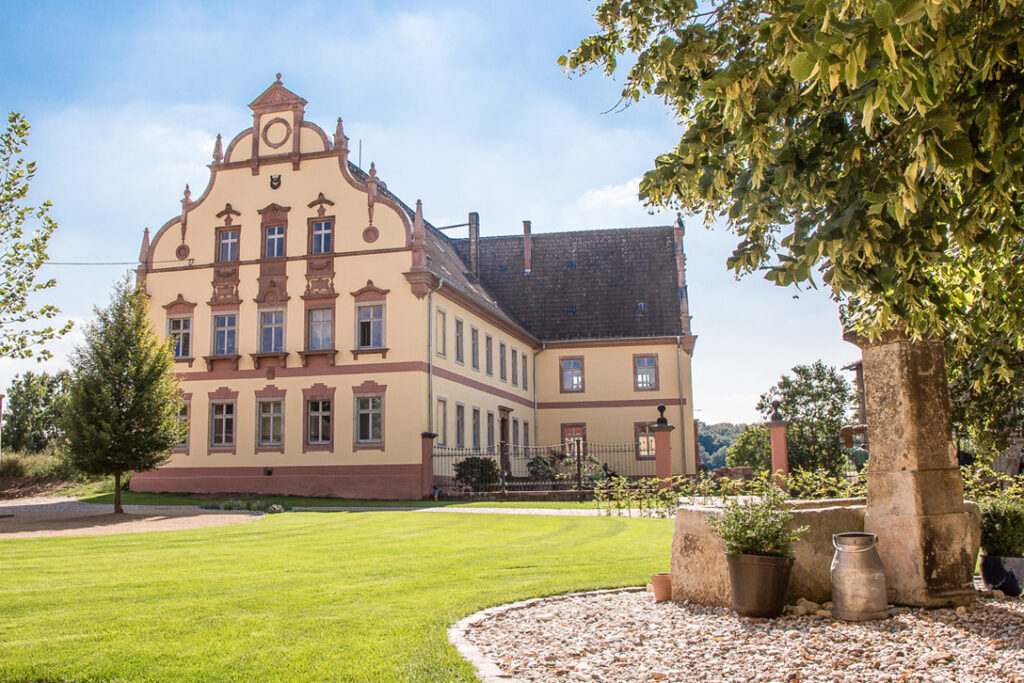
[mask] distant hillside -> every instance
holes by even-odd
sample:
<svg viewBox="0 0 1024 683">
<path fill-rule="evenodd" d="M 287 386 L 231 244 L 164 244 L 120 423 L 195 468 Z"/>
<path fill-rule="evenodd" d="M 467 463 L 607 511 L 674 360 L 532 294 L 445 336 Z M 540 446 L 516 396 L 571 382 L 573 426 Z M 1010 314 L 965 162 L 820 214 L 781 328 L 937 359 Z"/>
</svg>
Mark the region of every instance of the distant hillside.
<svg viewBox="0 0 1024 683">
<path fill-rule="evenodd" d="M 708 425 L 698 420 L 698 433 L 699 453 L 702 460 L 709 469 L 715 469 L 725 466 L 727 448 L 733 443 L 746 426 L 745 424 L 722 423 Z"/>
</svg>

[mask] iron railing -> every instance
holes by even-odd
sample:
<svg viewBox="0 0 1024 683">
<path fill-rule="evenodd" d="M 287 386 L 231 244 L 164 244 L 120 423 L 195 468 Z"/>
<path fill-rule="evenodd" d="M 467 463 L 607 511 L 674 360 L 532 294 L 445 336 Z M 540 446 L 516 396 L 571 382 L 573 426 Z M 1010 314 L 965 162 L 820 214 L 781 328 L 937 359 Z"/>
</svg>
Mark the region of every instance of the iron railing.
<svg viewBox="0 0 1024 683">
<path fill-rule="evenodd" d="M 500 444 L 490 448 L 472 449 L 437 446 L 433 449 L 433 470 L 435 487 L 449 495 L 468 495 L 482 493 L 506 493 L 542 491 L 591 491 L 598 482 L 613 476 L 643 478 L 656 476 L 654 454 L 642 443 L 604 444 L 578 441 L 548 446 L 524 446 Z"/>
</svg>

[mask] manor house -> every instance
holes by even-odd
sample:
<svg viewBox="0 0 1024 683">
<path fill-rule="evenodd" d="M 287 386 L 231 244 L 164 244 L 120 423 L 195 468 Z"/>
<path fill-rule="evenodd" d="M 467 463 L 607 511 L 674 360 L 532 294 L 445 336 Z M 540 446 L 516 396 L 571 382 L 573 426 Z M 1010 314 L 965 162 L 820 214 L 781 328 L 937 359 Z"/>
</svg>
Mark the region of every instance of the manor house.
<svg viewBox="0 0 1024 683">
<path fill-rule="evenodd" d="M 151 321 L 169 336 L 185 402 L 179 418 L 188 422 L 188 435 L 159 470 L 132 475 L 131 488 L 138 491 L 244 492 L 398 499 L 428 496 L 434 481 L 433 451 L 440 447 L 492 453 L 494 448 L 634 443 L 626 473 L 653 474 L 650 426 L 662 405 L 672 426 L 672 473 L 695 473 L 698 467 L 691 393 L 691 357 L 694 345 L 686 293 L 682 225 L 532 234 L 529 221 L 516 236 L 484 237 L 474 212 L 452 237 L 425 220 L 420 202 L 406 204 L 386 188 L 372 163 L 367 171 L 353 163 L 340 118 L 332 135 L 304 118 L 306 101 L 284 87 L 279 78 L 250 104 L 254 123 L 224 146 L 218 135 L 206 189 L 195 199 L 186 186 L 180 212 L 152 235 L 145 231 L 137 274 L 151 297 Z"/>
</svg>

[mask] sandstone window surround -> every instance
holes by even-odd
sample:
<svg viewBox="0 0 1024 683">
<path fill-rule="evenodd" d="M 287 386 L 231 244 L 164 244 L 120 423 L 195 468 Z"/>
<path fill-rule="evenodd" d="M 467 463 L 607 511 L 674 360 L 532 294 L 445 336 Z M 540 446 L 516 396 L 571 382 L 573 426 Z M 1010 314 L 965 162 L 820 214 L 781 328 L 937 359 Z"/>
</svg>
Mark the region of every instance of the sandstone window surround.
<svg viewBox="0 0 1024 683">
<path fill-rule="evenodd" d="M 435 433 L 437 434 L 436 443 L 440 446 L 447 446 L 447 400 L 443 396 L 436 399 L 435 422 Z"/>
<path fill-rule="evenodd" d="M 337 352 L 335 345 L 336 336 L 336 304 L 333 298 L 325 299 L 314 298 L 305 300 L 305 325 L 303 350 L 299 352 L 304 367 L 308 366 L 313 359 L 320 359 L 326 366 L 334 366 Z"/>
<path fill-rule="evenodd" d="M 385 450 L 385 397 L 387 385 L 380 384 L 373 380 L 366 380 L 362 384 L 352 387 L 353 393 L 353 450 Z"/>
<path fill-rule="evenodd" d="M 386 299 L 390 290 L 377 287 L 372 280 L 367 280 L 366 285 L 360 289 L 350 293 L 354 297 L 355 309 L 354 346 L 351 352 L 354 359 L 358 359 L 360 355 L 379 355 L 385 360 L 389 350 L 386 343 Z"/>
<path fill-rule="evenodd" d="M 269 385 L 255 392 L 256 427 L 255 444 L 255 452 L 259 453 L 266 452 L 284 453 L 286 389 L 280 389 L 273 385 Z"/>
<path fill-rule="evenodd" d="M 446 313 L 445 309 L 437 308 L 435 316 L 435 337 L 436 355 L 440 357 L 446 357 L 447 352 Z"/>
<path fill-rule="evenodd" d="M 498 364 L 499 368 L 499 379 L 502 381 L 507 381 L 507 348 L 505 342 L 499 342 Z"/>
<path fill-rule="evenodd" d="M 511 351 L 511 382 L 512 386 L 518 386 L 519 375 L 518 370 L 519 365 L 518 358 L 518 352 L 516 348 L 512 346 Z"/>
<path fill-rule="evenodd" d="M 216 228 L 215 235 L 216 242 L 215 249 L 215 262 L 222 263 L 237 262 L 239 259 L 240 231 L 238 226 L 225 226 Z"/>
<path fill-rule="evenodd" d="M 529 449 L 530 443 L 530 427 L 529 422 L 524 420 L 523 423 L 523 440 L 522 444 L 525 452 Z"/>
<path fill-rule="evenodd" d="M 172 353 L 176 362 L 187 362 L 190 368 L 193 362 L 193 315 L 196 304 L 188 301 L 179 293 L 174 301 L 164 305 L 167 317 L 167 335 L 172 341 Z"/>
<path fill-rule="evenodd" d="M 489 453 L 494 452 L 495 442 L 495 413 L 492 411 L 487 411 L 487 449 Z"/>
<path fill-rule="evenodd" d="M 634 384 L 634 391 L 657 391 L 659 388 L 659 379 L 658 354 L 633 354 Z"/>
<path fill-rule="evenodd" d="M 314 451 L 333 451 L 334 443 L 334 416 L 336 388 L 327 386 L 322 383 L 318 383 L 303 390 L 303 401 L 304 409 L 303 422 L 305 426 L 303 440 L 303 453 Z"/>
<path fill-rule="evenodd" d="M 471 443 L 474 450 L 479 451 L 481 447 L 481 412 L 479 408 L 476 407 L 472 408 L 471 425 Z"/>
<path fill-rule="evenodd" d="M 262 365 L 267 364 L 271 367 L 286 367 L 286 361 L 288 354 L 286 343 L 285 308 L 259 308 L 258 313 L 258 352 L 250 354 L 255 368 L 259 369 Z"/>
<path fill-rule="evenodd" d="M 475 370 L 480 370 L 479 359 L 479 354 L 480 350 L 479 345 L 479 330 L 475 327 L 471 327 L 470 338 L 470 349 L 471 367 Z"/>
<path fill-rule="evenodd" d="M 211 320 L 210 355 L 203 357 L 209 372 L 221 367 L 225 367 L 237 370 L 240 357 L 237 345 L 237 330 L 239 313 L 236 304 L 218 304 L 212 306 L 213 310 Z"/>
<path fill-rule="evenodd" d="M 267 225 L 263 227 L 262 259 L 269 259 L 282 258 L 286 256 L 285 250 L 286 238 L 286 228 L 282 225 Z"/>
<path fill-rule="evenodd" d="M 513 418 L 511 421 L 511 436 L 512 454 L 516 456 L 521 456 L 522 454 L 519 449 L 520 442 L 519 435 L 520 434 L 519 429 L 520 422 L 518 418 Z"/>
<path fill-rule="evenodd" d="M 560 371 L 559 383 L 560 393 L 581 393 L 585 391 L 584 372 L 584 358 L 581 356 L 565 356 L 559 358 L 559 373 Z"/>
<path fill-rule="evenodd" d="M 455 318 L 454 324 L 455 346 L 455 362 L 459 364 L 464 364 L 464 323 L 460 318 Z"/>
<path fill-rule="evenodd" d="M 525 391 L 529 388 L 528 383 L 528 358 L 525 352 L 521 354 L 521 358 L 522 387 Z"/>
<path fill-rule="evenodd" d="M 493 376 L 493 340 L 490 334 L 485 336 L 485 373 L 489 376 Z"/>
<path fill-rule="evenodd" d="M 210 416 L 208 446 L 208 454 L 221 453 L 236 454 L 237 435 L 236 431 L 237 403 L 238 392 L 225 387 L 220 387 L 216 391 L 208 393 Z"/>
<path fill-rule="evenodd" d="M 334 222 L 333 217 L 329 219 L 309 219 L 309 223 L 308 228 L 309 232 L 308 253 L 317 255 L 333 253 L 333 230 Z"/>
<path fill-rule="evenodd" d="M 459 449 L 465 448 L 465 408 L 464 404 L 456 403 L 455 410 L 455 447 Z"/>
<path fill-rule="evenodd" d="M 182 402 L 176 415 L 176 421 L 180 424 L 184 424 L 185 430 L 180 442 L 173 447 L 173 450 L 177 452 L 183 452 L 188 456 L 191 431 L 190 425 L 191 409 L 191 393 L 183 393 L 179 396 Z"/>
<path fill-rule="evenodd" d="M 645 422 L 634 422 L 635 456 L 637 460 L 652 460 L 656 457 L 654 433 L 651 429 L 653 423 Z"/>
</svg>

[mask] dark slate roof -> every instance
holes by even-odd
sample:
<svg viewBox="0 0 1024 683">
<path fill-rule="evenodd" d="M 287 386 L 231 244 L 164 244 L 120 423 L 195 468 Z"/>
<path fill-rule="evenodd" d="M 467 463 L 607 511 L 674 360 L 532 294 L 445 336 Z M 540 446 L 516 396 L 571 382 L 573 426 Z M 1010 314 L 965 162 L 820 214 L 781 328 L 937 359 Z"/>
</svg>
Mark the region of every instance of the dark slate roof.
<svg viewBox="0 0 1024 683">
<path fill-rule="evenodd" d="M 506 312 L 541 340 L 593 339 L 623 337 L 674 336 L 684 334 L 680 317 L 680 294 L 674 248 L 673 227 L 667 226 L 532 234 L 532 272 L 528 275 L 523 272 L 523 236 L 481 237 L 478 244 L 480 282 Z M 468 239 L 451 240 L 443 236 L 454 247 L 464 264 L 469 264 Z"/>
</svg>

